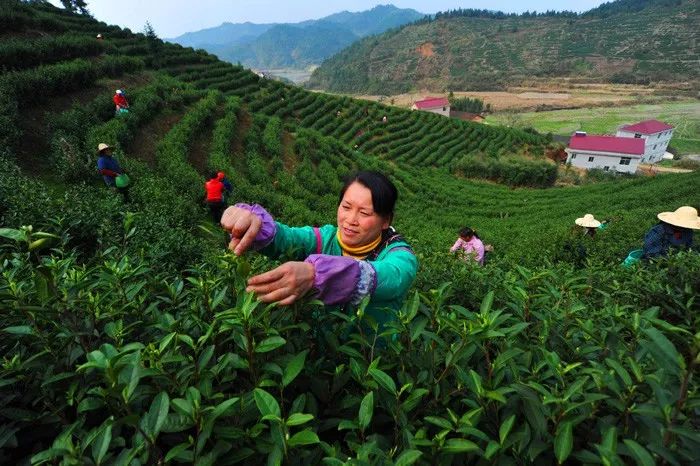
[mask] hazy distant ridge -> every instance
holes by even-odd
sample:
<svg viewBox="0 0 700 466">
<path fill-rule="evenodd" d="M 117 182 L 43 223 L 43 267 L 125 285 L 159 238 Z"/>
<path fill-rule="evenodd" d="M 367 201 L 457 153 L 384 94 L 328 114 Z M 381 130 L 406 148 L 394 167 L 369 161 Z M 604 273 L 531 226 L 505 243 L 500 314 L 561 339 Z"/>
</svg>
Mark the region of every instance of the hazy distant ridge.
<svg viewBox="0 0 700 466">
<path fill-rule="evenodd" d="M 420 19 L 425 15 L 411 9 L 400 9 L 390 5 L 381 5 L 372 9 L 356 13 L 345 11 L 327 16 L 318 20 L 310 20 L 298 23 L 277 23 L 265 24 L 243 23 L 224 23 L 220 26 L 187 33 L 169 40 L 187 46 L 202 48 L 230 62 L 240 62 L 246 66 L 258 68 L 277 68 L 282 67 L 301 68 L 314 64 L 320 64 L 323 60 L 365 36 L 381 33 L 385 31 Z"/>
</svg>

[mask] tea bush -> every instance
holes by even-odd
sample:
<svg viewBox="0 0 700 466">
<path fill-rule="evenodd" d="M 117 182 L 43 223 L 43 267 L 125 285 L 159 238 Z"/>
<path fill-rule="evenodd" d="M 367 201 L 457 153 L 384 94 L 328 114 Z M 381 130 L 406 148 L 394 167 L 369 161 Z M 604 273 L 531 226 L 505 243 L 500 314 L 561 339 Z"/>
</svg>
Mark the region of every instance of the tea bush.
<svg viewBox="0 0 700 466">
<path fill-rule="evenodd" d="M 32 462 L 115 463 L 170 461 L 209 464 L 234 464 L 267 457 L 268 464 L 363 464 L 560 463 L 570 460 L 588 463 L 688 464 L 698 460 L 700 440 L 697 430 L 697 370 L 700 339 L 696 334 L 699 307 L 693 299 L 700 257 L 688 253 L 620 276 L 606 267 L 593 267 L 582 273 L 568 268 L 526 269 L 475 268 L 455 261 L 454 266 L 479 292 L 466 300 L 448 283 L 414 294 L 400 312 L 398 322 L 376 338 L 362 312 L 322 312 L 313 301 L 286 308 L 262 305 L 244 291 L 246 276 L 266 263 L 223 255 L 215 261 L 190 266 L 184 277 L 152 270 L 142 254 L 124 254 L 111 247 L 82 264 L 66 246 L 66 234 L 2 229 L 0 292 L 3 365 L 0 374 L 1 416 L 5 442 L 0 451 L 3 463 L 32 458 Z M 123 240 L 128 243 L 131 227 L 127 223 Z"/>
</svg>

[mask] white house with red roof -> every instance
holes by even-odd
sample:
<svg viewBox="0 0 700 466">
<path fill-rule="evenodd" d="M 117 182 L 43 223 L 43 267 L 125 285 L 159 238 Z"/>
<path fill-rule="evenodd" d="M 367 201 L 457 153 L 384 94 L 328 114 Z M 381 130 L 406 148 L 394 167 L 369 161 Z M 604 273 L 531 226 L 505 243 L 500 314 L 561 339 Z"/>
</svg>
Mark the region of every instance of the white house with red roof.
<svg viewBox="0 0 700 466">
<path fill-rule="evenodd" d="M 587 169 L 597 168 L 609 171 L 628 173 L 635 173 L 643 156 L 645 147 L 643 139 L 635 138 L 611 136 L 588 135 L 584 132 L 578 131 L 570 138 L 568 146 L 565 150 L 567 154 L 567 162 L 576 167 Z"/>
<path fill-rule="evenodd" d="M 419 110 L 426 111 L 439 114 L 445 116 L 450 117 L 450 104 L 448 99 L 443 97 L 428 97 L 424 99 L 417 101 L 412 105 L 411 110 Z"/>
<path fill-rule="evenodd" d="M 662 160 L 673 133 L 674 127 L 656 120 L 647 120 L 635 124 L 622 126 L 618 130 L 616 135 L 621 137 L 644 139 L 645 143 L 645 150 L 642 159 L 642 163 L 655 163 Z"/>
</svg>

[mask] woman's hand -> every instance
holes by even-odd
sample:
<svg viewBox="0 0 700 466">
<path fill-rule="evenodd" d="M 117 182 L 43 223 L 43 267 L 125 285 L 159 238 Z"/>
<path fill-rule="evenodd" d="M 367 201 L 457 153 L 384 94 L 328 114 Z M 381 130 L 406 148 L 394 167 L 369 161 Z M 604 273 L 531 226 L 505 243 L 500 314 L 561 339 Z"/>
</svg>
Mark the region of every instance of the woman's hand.
<svg viewBox="0 0 700 466">
<path fill-rule="evenodd" d="M 305 294 L 313 287 L 315 275 L 315 269 L 312 264 L 305 262 L 288 262 L 278 267 L 265 273 L 252 277 L 248 281 L 248 286 L 245 291 L 255 292 L 260 300 L 264 302 L 278 302 L 282 305 L 289 305 Z"/>
<path fill-rule="evenodd" d="M 253 242 L 262 226 L 262 220 L 255 214 L 249 211 L 235 206 L 231 206 L 226 209 L 223 214 L 220 222 L 223 228 L 231 234 L 231 239 L 228 246 L 236 255 L 240 255 L 247 251 Z"/>
</svg>

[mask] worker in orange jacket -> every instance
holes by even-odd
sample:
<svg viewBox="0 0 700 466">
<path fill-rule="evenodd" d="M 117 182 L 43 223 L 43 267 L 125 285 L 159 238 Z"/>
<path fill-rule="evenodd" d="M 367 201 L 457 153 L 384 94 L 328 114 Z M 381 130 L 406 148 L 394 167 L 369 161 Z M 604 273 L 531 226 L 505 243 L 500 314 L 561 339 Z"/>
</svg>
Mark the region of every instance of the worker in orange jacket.
<svg viewBox="0 0 700 466">
<path fill-rule="evenodd" d="M 225 192 L 230 192 L 232 188 L 225 176 L 224 172 L 220 172 L 211 175 L 205 184 L 206 198 L 206 202 L 212 216 L 212 219 L 215 224 L 219 223 L 225 207 L 225 203 L 224 196 Z"/>
</svg>

